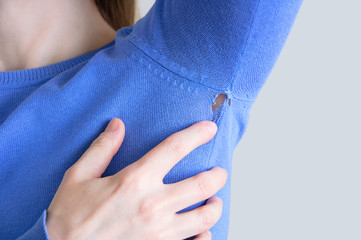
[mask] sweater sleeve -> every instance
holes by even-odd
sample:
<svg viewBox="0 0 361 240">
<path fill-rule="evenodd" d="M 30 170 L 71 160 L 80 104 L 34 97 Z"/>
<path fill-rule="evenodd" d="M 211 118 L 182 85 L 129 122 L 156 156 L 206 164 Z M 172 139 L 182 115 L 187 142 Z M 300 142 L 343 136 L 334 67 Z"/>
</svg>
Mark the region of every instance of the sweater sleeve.
<svg viewBox="0 0 361 240">
<path fill-rule="evenodd" d="M 46 227 L 46 210 L 44 210 L 42 214 L 38 219 L 36 223 L 27 231 L 24 234 L 17 238 L 17 240 L 49 240 Z"/>
<path fill-rule="evenodd" d="M 157 0 L 149 12 L 134 25 L 129 38 L 133 44 L 164 67 L 185 78 L 216 89 L 227 92 L 240 99 L 254 100 L 256 96 L 272 69 L 290 31 L 303 0 L 210 0 L 206 1 L 200 0 Z"/>
</svg>

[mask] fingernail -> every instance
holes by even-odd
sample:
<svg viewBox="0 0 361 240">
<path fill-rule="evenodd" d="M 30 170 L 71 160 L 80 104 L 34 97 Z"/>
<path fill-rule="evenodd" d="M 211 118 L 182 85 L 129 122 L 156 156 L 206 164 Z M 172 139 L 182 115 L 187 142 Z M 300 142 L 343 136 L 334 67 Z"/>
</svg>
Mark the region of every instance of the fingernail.
<svg viewBox="0 0 361 240">
<path fill-rule="evenodd" d="M 114 131 L 115 132 L 118 128 L 118 121 L 117 123 L 116 119 L 113 118 L 108 124 L 105 130 L 105 132 L 110 132 Z"/>
<path fill-rule="evenodd" d="M 207 126 L 210 133 L 210 134 L 214 134 L 217 130 L 217 125 L 213 122 L 209 122 Z"/>
<path fill-rule="evenodd" d="M 206 202 L 206 204 L 213 202 L 217 202 L 222 200 L 221 199 L 217 197 L 213 197 L 213 196 L 209 198 Z"/>
</svg>

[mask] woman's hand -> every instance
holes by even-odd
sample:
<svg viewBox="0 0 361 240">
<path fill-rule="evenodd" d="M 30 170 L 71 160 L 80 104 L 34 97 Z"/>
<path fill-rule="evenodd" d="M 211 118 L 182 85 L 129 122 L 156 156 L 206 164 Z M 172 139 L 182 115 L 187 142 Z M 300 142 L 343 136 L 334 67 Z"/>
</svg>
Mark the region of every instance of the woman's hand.
<svg viewBox="0 0 361 240">
<path fill-rule="evenodd" d="M 171 135 L 137 161 L 129 165 L 114 175 L 101 178 L 102 174 L 119 148 L 124 138 L 125 127 L 121 119 L 115 118 L 108 125 L 106 129 L 92 144 L 76 163 L 66 171 L 61 183 L 47 211 L 47 218 L 46 225 L 50 240 L 67 239 L 94 239 L 141 240 L 146 239 L 155 240 L 184 239 L 196 235 L 196 239 L 211 239 L 209 229 L 219 220 L 222 210 L 222 200 L 216 196 L 210 197 L 224 186 L 227 178 L 227 171 L 219 167 L 215 167 L 208 171 L 203 172 L 182 181 L 170 184 L 164 184 L 163 179 L 173 166 L 193 150 L 213 138 L 217 129 L 217 125 L 209 121 L 202 121 Z M 182 209 L 206 199 L 210 198 L 207 204 L 188 212 L 176 213 Z M 210 127 L 211 131 L 206 127 Z"/>
</svg>

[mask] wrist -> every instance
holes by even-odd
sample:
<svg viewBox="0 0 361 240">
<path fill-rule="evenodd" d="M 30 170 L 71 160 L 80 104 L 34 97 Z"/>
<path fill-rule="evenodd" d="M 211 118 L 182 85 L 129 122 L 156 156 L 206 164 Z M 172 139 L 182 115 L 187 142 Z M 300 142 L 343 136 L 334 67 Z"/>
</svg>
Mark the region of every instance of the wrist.
<svg viewBox="0 0 361 240">
<path fill-rule="evenodd" d="M 61 227 L 61 224 L 58 224 L 62 221 L 57 220 L 56 217 L 50 214 L 49 215 L 49 211 L 47 211 L 46 223 L 45 224 L 45 229 L 49 238 L 49 240 L 61 240 L 68 239 L 66 236 L 66 231 L 63 230 L 65 229 Z"/>
</svg>

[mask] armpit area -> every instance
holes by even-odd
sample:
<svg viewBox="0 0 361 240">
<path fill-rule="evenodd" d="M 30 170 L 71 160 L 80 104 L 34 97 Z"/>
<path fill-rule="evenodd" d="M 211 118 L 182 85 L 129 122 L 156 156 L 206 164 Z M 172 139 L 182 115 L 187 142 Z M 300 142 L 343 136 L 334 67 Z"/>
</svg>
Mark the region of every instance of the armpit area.
<svg viewBox="0 0 361 240">
<path fill-rule="evenodd" d="M 218 95 L 215 100 L 216 103 L 212 105 L 212 111 L 213 111 L 223 104 L 227 96 L 227 95 L 222 93 Z M 228 105 L 230 105 L 230 98 L 228 101 Z"/>
</svg>

